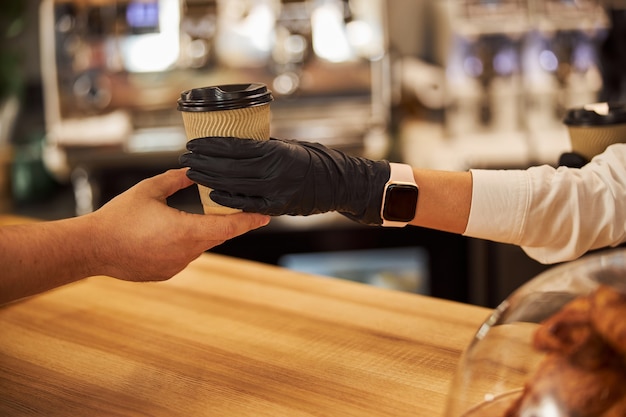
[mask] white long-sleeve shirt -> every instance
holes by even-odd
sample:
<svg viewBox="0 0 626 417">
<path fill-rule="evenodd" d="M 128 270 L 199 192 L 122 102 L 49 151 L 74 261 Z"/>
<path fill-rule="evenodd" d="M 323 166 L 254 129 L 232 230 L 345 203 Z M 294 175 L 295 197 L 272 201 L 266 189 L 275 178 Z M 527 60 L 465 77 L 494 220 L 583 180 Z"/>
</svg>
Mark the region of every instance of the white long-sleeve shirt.
<svg viewBox="0 0 626 417">
<path fill-rule="evenodd" d="M 612 146 L 581 169 L 555 168 L 545 165 L 530 168 L 526 170 L 472 170 L 473 183 L 472 202 L 468 224 L 463 235 L 521 246 L 529 256 L 544 264 L 571 260 L 579 257 L 589 250 L 605 247 L 616 246 L 626 241 L 626 144 L 617 144 Z"/>
</svg>

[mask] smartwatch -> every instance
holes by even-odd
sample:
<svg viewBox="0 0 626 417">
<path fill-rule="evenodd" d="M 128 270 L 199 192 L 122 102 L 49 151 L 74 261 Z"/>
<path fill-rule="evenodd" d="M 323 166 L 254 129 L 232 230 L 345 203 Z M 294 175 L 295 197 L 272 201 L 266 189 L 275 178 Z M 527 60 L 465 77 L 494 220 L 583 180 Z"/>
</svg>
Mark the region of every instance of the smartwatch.
<svg viewBox="0 0 626 417">
<path fill-rule="evenodd" d="M 404 164 L 390 163 L 390 177 L 384 188 L 381 212 L 381 217 L 383 221 L 382 226 L 387 227 L 403 227 L 414 219 L 418 198 L 419 190 L 414 178 L 411 166 Z"/>
</svg>

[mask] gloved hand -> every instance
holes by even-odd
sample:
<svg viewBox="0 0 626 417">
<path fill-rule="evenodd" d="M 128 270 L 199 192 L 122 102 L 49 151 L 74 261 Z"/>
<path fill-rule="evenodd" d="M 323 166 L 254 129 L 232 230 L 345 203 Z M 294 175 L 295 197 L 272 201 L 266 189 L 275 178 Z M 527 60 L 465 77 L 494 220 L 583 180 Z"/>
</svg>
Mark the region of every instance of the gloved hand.
<svg viewBox="0 0 626 417">
<path fill-rule="evenodd" d="M 374 161 L 364 158 L 350 156 L 340 151 L 329 148 L 317 143 L 275 139 L 264 141 L 223 137 L 209 137 L 190 140 L 187 145 L 188 152 L 180 157 L 181 165 L 191 167 L 187 174 L 193 181 L 213 189 L 210 195 L 211 199 L 221 205 L 269 215 L 307 215 L 335 211 L 363 224 L 380 225 L 382 221 L 380 214 L 384 187 L 390 176 L 390 169 L 388 161 Z"/>
<path fill-rule="evenodd" d="M 574 152 L 566 152 L 561 154 L 559 158 L 558 165 L 561 166 L 565 166 L 571 168 L 581 168 L 589 162 L 586 158 L 579 154 Z"/>
</svg>

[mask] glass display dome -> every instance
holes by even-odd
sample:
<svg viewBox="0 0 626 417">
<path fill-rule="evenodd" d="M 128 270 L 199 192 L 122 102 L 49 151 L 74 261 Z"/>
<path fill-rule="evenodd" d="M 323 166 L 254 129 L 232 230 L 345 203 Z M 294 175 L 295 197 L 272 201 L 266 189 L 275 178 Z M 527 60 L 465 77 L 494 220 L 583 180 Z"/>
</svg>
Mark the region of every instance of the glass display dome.
<svg viewBox="0 0 626 417">
<path fill-rule="evenodd" d="M 450 389 L 445 417 L 626 417 L 626 249 L 614 249 L 583 257 L 578 260 L 556 266 L 540 274 L 522 286 L 501 303 L 478 329 L 473 339 L 463 354 Z"/>
</svg>

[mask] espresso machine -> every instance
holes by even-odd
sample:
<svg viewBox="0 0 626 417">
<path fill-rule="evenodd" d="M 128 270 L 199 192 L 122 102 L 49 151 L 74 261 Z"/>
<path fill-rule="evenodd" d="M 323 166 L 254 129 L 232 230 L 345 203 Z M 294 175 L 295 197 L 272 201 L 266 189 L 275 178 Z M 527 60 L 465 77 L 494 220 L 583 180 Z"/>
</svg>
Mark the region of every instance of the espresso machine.
<svg viewBox="0 0 626 417">
<path fill-rule="evenodd" d="M 106 198 L 102 190 L 113 174 L 144 169 L 158 171 L 177 166 L 178 156 L 184 151 L 186 138 L 176 100 L 184 90 L 210 85 L 256 82 L 265 83 L 273 93 L 271 136 L 316 141 L 353 153 L 375 158 L 383 157 L 389 146 L 390 88 L 386 12 L 385 0 L 42 0 L 40 12 L 40 43 L 46 129 L 44 160 L 50 171 L 61 181 L 71 181 L 75 191 L 77 215 L 96 209 Z"/>
<path fill-rule="evenodd" d="M 441 60 L 446 70 L 447 89 L 449 96 L 446 111 L 446 129 L 450 137 L 465 136 L 469 133 L 484 134 L 521 132 L 525 134 L 559 128 L 566 109 L 597 101 L 602 85 L 598 50 L 607 32 L 609 25 L 601 0 L 570 1 L 566 0 L 465 0 L 440 3 L 440 13 L 445 16 L 447 34 L 438 36 L 446 41 L 441 53 Z"/>
</svg>

